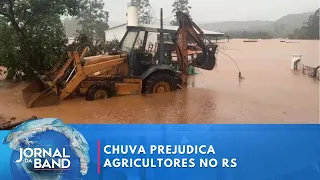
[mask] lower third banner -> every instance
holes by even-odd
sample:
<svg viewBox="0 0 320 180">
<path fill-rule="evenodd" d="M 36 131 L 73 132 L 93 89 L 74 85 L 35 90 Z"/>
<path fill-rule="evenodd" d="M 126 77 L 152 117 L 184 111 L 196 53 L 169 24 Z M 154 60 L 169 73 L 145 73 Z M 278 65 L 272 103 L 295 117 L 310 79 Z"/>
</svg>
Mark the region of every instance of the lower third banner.
<svg viewBox="0 0 320 180">
<path fill-rule="evenodd" d="M 61 119 L 36 119 L 24 123 L 9 131 L 0 131 L 0 136 L 3 141 L 0 147 L 0 179 L 9 180 L 40 180 L 44 179 L 61 180 L 77 179 L 92 180 L 234 180 L 320 180 L 320 125 L 65 125 Z"/>
</svg>

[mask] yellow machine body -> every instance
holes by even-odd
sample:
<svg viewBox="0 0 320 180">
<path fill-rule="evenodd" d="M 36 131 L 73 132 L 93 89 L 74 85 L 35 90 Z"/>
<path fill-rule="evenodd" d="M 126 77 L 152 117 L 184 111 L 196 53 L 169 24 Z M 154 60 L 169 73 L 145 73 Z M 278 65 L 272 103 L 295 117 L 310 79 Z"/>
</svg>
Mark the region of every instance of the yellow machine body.
<svg viewBox="0 0 320 180">
<path fill-rule="evenodd" d="M 50 74 L 45 76 L 40 76 L 26 87 L 22 91 L 23 99 L 28 108 L 54 105 L 58 104 L 59 100 L 63 100 L 73 93 L 79 88 L 80 94 L 85 94 L 89 87 L 99 82 L 100 81 L 84 81 L 85 79 L 89 79 L 93 77 L 101 78 L 105 81 L 119 73 L 124 76 L 128 76 L 128 69 L 127 56 L 126 54 L 118 55 L 103 55 L 87 57 L 83 57 L 86 50 L 79 56 L 78 52 L 69 53 L 69 58 L 62 68 L 54 68 Z M 117 90 L 117 94 L 122 95 L 133 94 L 137 94 L 141 93 L 141 80 L 137 79 L 135 80 L 127 80 L 127 82 L 116 84 Z M 64 83 L 60 83 L 62 79 Z"/>
</svg>

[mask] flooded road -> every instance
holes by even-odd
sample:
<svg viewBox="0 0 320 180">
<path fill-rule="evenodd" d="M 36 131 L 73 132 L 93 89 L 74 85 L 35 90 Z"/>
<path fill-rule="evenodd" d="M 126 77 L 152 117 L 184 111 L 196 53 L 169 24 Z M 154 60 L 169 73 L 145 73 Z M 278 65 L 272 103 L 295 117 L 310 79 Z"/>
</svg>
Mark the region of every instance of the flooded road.
<svg viewBox="0 0 320 180">
<path fill-rule="evenodd" d="M 50 117 L 61 118 L 67 123 L 186 123 L 319 123 L 319 82 L 298 72 L 290 71 L 291 54 L 303 54 L 302 63 L 314 66 L 319 65 L 319 41 L 296 41 L 297 43 L 280 43 L 280 40 L 261 40 L 256 43 L 245 43 L 241 40 L 233 40 L 229 42 L 220 42 L 220 51 L 225 53 L 234 58 L 238 64 L 245 79 L 239 82 L 237 69 L 233 61 L 221 53 L 218 54 L 218 63 L 214 71 L 207 71 L 201 70 L 201 74 L 189 77 L 189 87 L 176 92 L 146 96 L 144 95 L 117 97 L 105 100 L 89 102 L 82 98 L 71 99 L 63 101 L 57 106 L 28 109 L 24 106 L 21 93 L 24 84 L 19 84 L 8 89 L 0 88 L 0 116 L 7 118 L 28 118 L 33 115 L 40 117 Z"/>
</svg>

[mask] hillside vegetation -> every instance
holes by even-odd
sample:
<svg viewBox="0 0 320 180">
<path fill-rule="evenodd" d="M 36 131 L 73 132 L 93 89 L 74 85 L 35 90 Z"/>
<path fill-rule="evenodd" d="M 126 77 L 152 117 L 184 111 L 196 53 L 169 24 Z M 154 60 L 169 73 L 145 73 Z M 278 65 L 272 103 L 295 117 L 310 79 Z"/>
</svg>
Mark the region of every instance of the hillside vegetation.
<svg viewBox="0 0 320 180">
<path fill-rule="evenodd" d="M 297 31 L 308 21 L 310 16 L 313 15 L 313 12 L 306 12 L 308 13 L 292 14 L 286 15 L 282 17 L 275 21 L 228 21 L 200 24 L 199 25 L 201 28 L 214 31 L 223 32 L 229 35 L 234 38 L 264 39 L 275 38 L 287 38 L 291 35 L 290 37 L 303 37 L 301 31 Z M 73 37 L 77 29 L 81 29 L 81 27 L 77 24 L 77 20 L 74 18 L 70 19 L 66 18 L 64 22 L 67 37 Z M 114 27 L 111 24 L 110 27 Z"/>
<path fill-rule="evenodd" d="M 268 38 L 272 37 L 277 38 L 287 38 L 296 28 L 300 28 L 304 23 L 308 21 L 309 17 L 314 13 L 309 13 L 292 14 L 286 15 L 275 21 L 229 21 L 210 23 L 199 25 L 201 28 L 209 30 L 224 32 L 234 37 L 250 38 L 252 34 L 252 36 L 262 35 L 261 38 Z M 256 38 L 258 37 L 251 37 Z"/>
<path fill-rule="evenodd" d="M 289 38 L 294 39 L 319 39 L 319 11 L 320 9 L 318 9 L 314 14 L 309 17 L 308 21 L 304 23 L 302 27 L 295 29 L 292 34 L 289 35 Z"/>
</svg>

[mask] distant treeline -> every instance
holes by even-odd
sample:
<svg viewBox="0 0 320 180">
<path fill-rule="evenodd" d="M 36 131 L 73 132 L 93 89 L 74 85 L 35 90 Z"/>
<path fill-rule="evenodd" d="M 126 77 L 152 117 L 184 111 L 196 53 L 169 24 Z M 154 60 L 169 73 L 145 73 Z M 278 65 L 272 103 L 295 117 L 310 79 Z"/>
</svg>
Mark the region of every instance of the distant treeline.
<svg viewBox="0 0 320 180">
<path fill-rule="evenodd" d="M 302 27 L 296 29 L 290 34 L 283 38 L 296 39 L 319 39 L 319 8 L 314 14 L 309 17 L 308 21 L 304 23 Z M 279 38 L 279 36 L 273 32 L 265 31 L 257 31 L 251 30 L 253 31 L 247 30 L 249 31 L 232 31 L 226 32 L 224 33 L 232 38 L 251 39 L 266 39 Z"/>
<path fill-rule="evenodd" d="M 226 34 L 232 38 L 250 39 L 270 39 L 274 37 L 269 33 L 267 32 L 257 32 L 241 31 L 233 31 L 229 32 L 226 32 Z"/>
<path fill-rule="evenodd" d="M 304 24 L 301 28 L 297 29 L 294 30 L 292 34 L 289 35 L 289 38 L 292 39 L 319 39 L 319 11 L 320 9 L 318 9 L 314 14 L 310 16 L 308 21 L 304 23 Z"/>
</svg>

